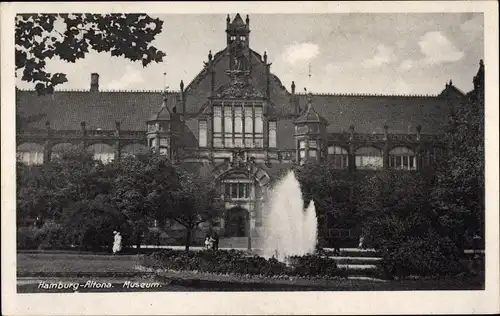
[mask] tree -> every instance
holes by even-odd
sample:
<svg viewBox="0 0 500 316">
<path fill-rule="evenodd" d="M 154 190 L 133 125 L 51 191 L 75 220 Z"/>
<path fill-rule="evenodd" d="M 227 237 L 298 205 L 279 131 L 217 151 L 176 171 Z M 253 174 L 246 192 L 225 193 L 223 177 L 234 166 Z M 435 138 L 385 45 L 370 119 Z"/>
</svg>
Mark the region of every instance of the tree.
<svg viewBox="0 0 500 316">
<path fill-rule="evenodd" d="M 188 251 L 191 243 L 192 232 L 199 224 L 210 221 L 218 216 L 223 208 L 219 193 L 212 179 L 202 175 L 198 172 L 190 172 L 183 170 L 179 170 L 178 175 L 179 185 L 178 189 L 169 193 L 169 199 L 172 203 L 172 207 L 168 208 L 166 215 L 168 218 L 182 225 L 186 230 L 186 239 L 185 250 Z M 158 197 L 162 198 L 165 195 L 159 194 Z"/>
<path fill-rule="evenodd" d="M 64 208 L 74 202 L 86 199 L 92 199 L 99 194 L 107 193 L 110 187 L 111 175 L 104 175 L 102 165 L 88 154 L 78 149 L 70 149 L 62 153 L 60 157 L 42 165 L 28 166 L 21 163 L 17 163 L 17 214 L 19 224 L 26 221 L 31 222 L 35 221 L 40 225 L 45 219 L 58 220 Z"/>
<path fill-rule="evenodd" d="M 438 164 L 436 175 L 436 183 L 433 194 L 433 203 L 439 217 L 439 221 L 443 228 L 443 233 L 449 235 L 461 248 L 465 247 L 468 238 L 477 233 L 484 237 L 484 219 L 485 205 L 484 198 L 485 192 L 484 177 L 484 67 L 481 60 L 479 72 L 474 79 L 474 90 L 466 96 L 456 112 L 450 119 L 445 137 L 446 150 L 441 160 Z"/>
<path fill-rule="evenodd" d="M 99 52 L 108 52 L 113 56 L 122 56 L 132 61 L 141 61 L 144 67 L 153 62 L 161 62 L 166 55 L 151 44 L 155 38 L 162 30 L 163 22 L 159 19 L 154 19 L 144 14 L 20 14 L 16 16 L 15 40 L 16 72 L 21 71 L 23 81 L 32 82 L 39 94 L 52 93 L 57 85 L 67 82 L 66 74 L 62 73 L 49 73 L 45 69 L 47 59 L 58 58 L 67 62 L 73 62 L 84 57 L 92 50 Z"/>
<path fill-rule="evenodd" d="M 165 222 L 165 214 L 172 204 L 170 197 L 170 192 L 178 189 L 178 181 L 175 167 L 170 164 L 165 158 L 152 154 L 146 154 L 135 157 L 129 156 L 122 159 L 114 165 L 109 165 L 108 168 L 113 169 L 115 178 L 111 198 L 123 215 L 124 215 L 131 230 L 132 237 L 137 248 L 139 248 L 142 241 L 142 236 L 148 229 L 151 223 L 155 220 L 159 222 L 161 227 Z"/>
<path fill-rule="evenodd" d="M 357 211 L 363 219 L 363 229 L 376 248 L 382 248 L 397 244 L 407 238 L 412 236 L 417 238 L 424 235 L 428 229 L 433 229 L 435 218 L 430 202 L 430 185 L 431 181 L 426 174 L 407 171 L 393 170 L 381 170 L 374 173 L 368 173 L 361 182 L 356 193 L 358 197 L 357 202 Z"/>
<path fill-rule="evenodd" d="M 354 206 L 351 199 L 351 191 L 353 186 L 355 174 L 351 173 L 346 170 L 342 170 L 336 169 L 328 163 L 318 165 L 314 164 L 302 166 L 296 169 L 296 174 L 301 187 L 306 208 L 310 200 L 314 200 L 318 218 L 320 238 L 328 236 L 328 229 L 333 228 L 354 228 L 360 220 L 354 216 Z"/>
</svg>

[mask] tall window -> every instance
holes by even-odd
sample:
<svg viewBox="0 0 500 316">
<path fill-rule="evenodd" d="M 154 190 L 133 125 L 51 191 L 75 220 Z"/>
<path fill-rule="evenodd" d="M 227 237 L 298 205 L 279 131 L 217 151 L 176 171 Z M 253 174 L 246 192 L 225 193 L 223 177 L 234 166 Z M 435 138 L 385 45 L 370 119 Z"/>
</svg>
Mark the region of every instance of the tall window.
<svg viewBox="0 0 500 316">
<path fill-rule="evenodd" d="M 303 164 L 305 162 L 306 156 L 306 141 L 304 140 L 300 140 L 299 143 L 299 158 L 300 164 Z"/>
<path fill-rule="evenodd" d="M 355 164 L 357 169 L 379 169 L 383 167 L 383 158 L 382 153 L 379 149 L 372 147 L 364 147 L 357 150 L 356 151 Z"/>
<path fill-rule="evenodd" d="M 214 106 L 213 131 L 213 141 L 214 147 L 223 147 L 222 140 L 222 110 L 221 106 Z"/>
<path fill-rule="evenodd" d="M 389 153 L 389 166 L 394 169 L 412 170 L 416 170 L 416 158 L 413 151 L 411 149 L 404 147 L 394 147 Z"/>
<path fill-rule="evenodd" d="M 234 102 L 227 103 L 223 101 L 222 105 L 218 105 L 214 106 L 214 125 L 213 138 L 215 147 L 224 147 L 226 148 L 239 147 L 254 148 L 252 147 L 263 148 L 263 108 L 261 104 Z M 224 141 L 221 140 L 224 135 Z M 221 120 L 223 116 L 224 121 Z"/>
<path fill-rule="evenodd" d="M 245 106 L 244 110 L 245 118 L 244 116 L 245 122 L 245 147 L 252 148 L 253 146 L 253 108 L 250 106 Z"/>
<path fill-rule="evenodd" d="M 206 147 L 207 145 L 207 122 L 205 121 L 199 121 L 199 147 Z"/>
<path fill-rule="evenodd" d="M 238 106 L 234 108 L 234 146 L 237 147 L 243 147 L 243 125 L 242 112 L 242 108 Z"/>
<path fill-rule="evenodd" d="M 346 169 L 348 166 L 348 151 L 345 149 L 341 147 L 337 146 L 329 146 L 328 149 L 329 160 L 332 162 L 334 168 L 337 169 Z"/>
<path fill-rule="evenodd" d="M 268 140 L 268 144 L 270 148 L 275 148 L 277 147 L 276 138 L 277 129 L 277 125 L 276 121 L 270 121 L 269 124 L 268 134 L 269 138 Z"/>
<path fill-rule="evenodd" d="M 318 145 L 316 140 L 309 140 L 309 145 L 308 156 L 311 158 L 317 158 L 317 151 Z"/>
<path fill-rule="evenodd" d="M 233 146 L 233 121 L 232 110 L 231 106 L 224 106 L 224 147 L 228 148 L 232 148 Z"/>
</svg>

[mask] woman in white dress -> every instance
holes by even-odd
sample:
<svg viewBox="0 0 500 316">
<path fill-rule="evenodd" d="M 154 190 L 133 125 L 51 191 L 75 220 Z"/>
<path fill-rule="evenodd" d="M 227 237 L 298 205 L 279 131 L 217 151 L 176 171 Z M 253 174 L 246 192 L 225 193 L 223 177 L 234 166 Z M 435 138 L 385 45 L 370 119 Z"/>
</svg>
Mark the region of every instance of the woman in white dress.
<svg viewBox="0 0 500 316">
<path fill-rule="evenodd" d="M 116 254 L 121 251 L 122 247 L 122 237 L 119 232 L 115 231 L 114 232 L 114 239 L 113 250 L 113 254 Z"/>
</svg>

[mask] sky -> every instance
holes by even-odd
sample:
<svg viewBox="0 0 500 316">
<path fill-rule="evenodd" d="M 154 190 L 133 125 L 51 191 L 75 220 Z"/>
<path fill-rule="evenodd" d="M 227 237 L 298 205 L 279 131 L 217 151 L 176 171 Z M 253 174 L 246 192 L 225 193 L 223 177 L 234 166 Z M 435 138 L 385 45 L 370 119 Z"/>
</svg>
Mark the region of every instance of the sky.
<svg viewBox="0 0 500 316">
<path fill-rule="evenodd" d="M 261 54 L 267 52 L 272 72 L 279 77 L 288 90 L 293 80 L 299 92 L 306 88 L 314 93 L 422 94 L 437 95 L 449 80 L 459 89 L 465 92 L 472 90 L 472 79 L 478 70 L 479 60 L 484 58 L 483 13 L 414 13 L 404 14 L 386 13 L 329 13 L 325 14 L 250 14 L 250 48 Z M 47 71 L 66 73 L 69 81 L 58 88 L 62 90 L 79 89 L 89 89 L 91 72 L 100 73 L 100 90 L 161 90 L 166 85 L 173 90 L 178 90 L 180 81 L 188 85 L 201 70 L 210 49 L 214 55 L 226 46 L 226 14 L 188 15 L 184 14 L 152 15 L 164 21 L 162 33 L 158 35 L 153 44 L 167 54 L 164 63 L 148 65 L 145 69 L 140 62 L 135 63 L 122 58 L 111 57 L 109 53 L 91 53 L 74 63 L 66 63 L 55 59 L 47 62 Z M 33 88 L 32 84 L 21 82 L 18 78 L 17 86 L 21 88 Z M 232 19 L 237 13 L 229 13 Z M 309 79 L 309 64 L 312 73 Z M 240 13 L 244 20 L 245 11 Z"/>
</svg>

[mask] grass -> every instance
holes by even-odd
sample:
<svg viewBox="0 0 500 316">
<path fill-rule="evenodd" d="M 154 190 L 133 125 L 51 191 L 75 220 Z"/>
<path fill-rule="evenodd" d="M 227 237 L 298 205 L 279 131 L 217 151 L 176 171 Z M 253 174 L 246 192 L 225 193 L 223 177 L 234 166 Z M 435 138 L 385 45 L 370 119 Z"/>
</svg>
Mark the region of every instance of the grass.
<svg viewBox="0 0 500 316">
<path fill-rule="evenodd" d="M 18 275 L 38 273 L 60 273 L 64 272 L 69 273 L 87 273 L 99 272 L 103 273 L 107 272 L 111 273 L 116 272 L 133 272 L 135 267 L 138 263 L 139 255 L 122 255 L 116 256 L 108 255 L 61 253 L 40 253 L 17 253 L 17 271 Z"/>
<path fill-rule="evenodd" d="M 113 292 L 132 291 L 119 285 L 125 280 L 140 280 L 153 277 L 164 285 L 157 291 L 367 291 L 382 290 L 386 291 L 421 290 L 479 290 L 484 289 L 484 282 L 482 278 L 448 278 L 436 280 L 403 280 L 382 282 L 378 281 L 351 279 L 314 279 L 310 280 L 299 279 L 248 278 L 231 275 L 218 275 L 191 271 L 150 273 L 136 270 L 140 260 L 140 255 L 124 255 L 114 256 L 106 254 L 47 252 L 37 253 L 17 253 L 18 292 L 22 293 L 47 292 L 38 288 L 38 281 L 43 280 L 75 281 L 80 279 L 84 284 L 88 279 L 97 280 L 110 280 L 117 285 L 110 289 L 93 289 L 87 291 L 100 292 L 104 291 Z M 52 292 L 61 292 L 54 289 Z"/>
</svg>

